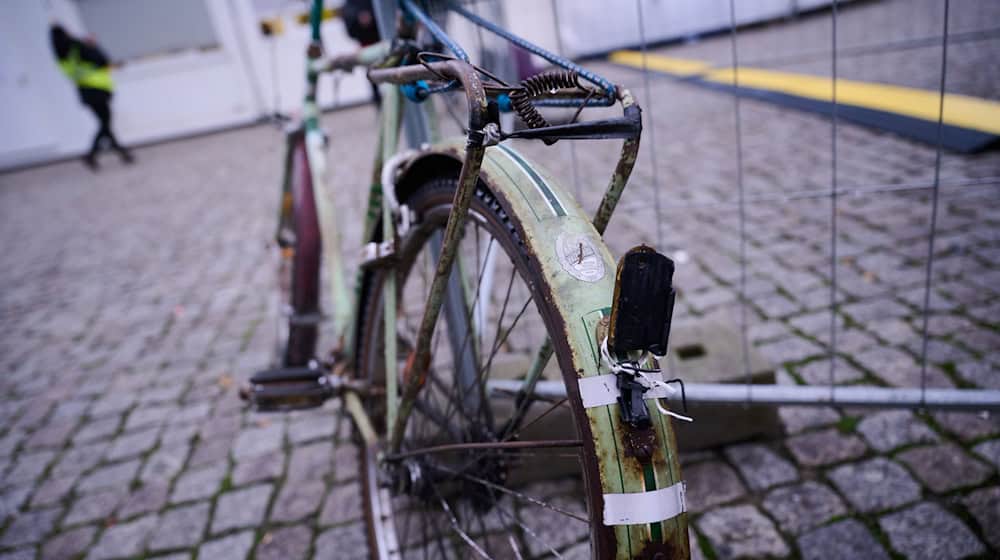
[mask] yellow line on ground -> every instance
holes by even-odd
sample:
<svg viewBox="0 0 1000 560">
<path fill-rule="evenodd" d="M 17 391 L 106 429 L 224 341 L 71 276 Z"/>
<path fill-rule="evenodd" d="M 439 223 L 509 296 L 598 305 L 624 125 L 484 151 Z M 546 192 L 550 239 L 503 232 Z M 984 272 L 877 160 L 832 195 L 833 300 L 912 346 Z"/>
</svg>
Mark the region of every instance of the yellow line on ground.
<svg viewBox="0 0 1000 560">
<path fill-rule="evenodd" d="M 939 115 L 939 93 L 934 91 L 885 84 L 837 79 L 837 103 L 898 114 L 936 122 Z M 771 91 L 826 102 L 833 102 L 832 79 L 825 77 L 744 67 L 740 67 L 738 77 L 740 87 Z M 945 124 L 1000 135 L 1000 102 L 957 94 L 945 94 L 943 120 Z M 733 68 L 712 69 L 706 64 L 699 61 L 664 57 L 647 53 L 647 68 L 685 77 L 698 76 L 710 82 L 730 85 L 734 83 Z M 642 67 L 641 53 L 634 51 L 619 51 L 612 54 L 611 61 L 635 67 Z"/>
<path fill-rule="evenodd" d="M 652 70 L 663 72 L 683 77 L 699 75 L 711 69 L 709 64 L 695 60 L 671 58 L 659 55 L 647 54 L 647 67 Z M 608 59 L 613 62 L 641 68 L 643 64 L 641 52 L 623 50 L 613 52 Z"/>
</svg>

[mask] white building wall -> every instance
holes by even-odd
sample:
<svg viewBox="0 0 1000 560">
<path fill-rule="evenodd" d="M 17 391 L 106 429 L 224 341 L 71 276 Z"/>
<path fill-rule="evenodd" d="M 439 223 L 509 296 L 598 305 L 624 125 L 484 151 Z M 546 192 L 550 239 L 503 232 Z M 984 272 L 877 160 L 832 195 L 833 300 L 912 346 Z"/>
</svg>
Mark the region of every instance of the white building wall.
<svg viewBox="0 0 1000 560">
<path fill-rule="evenodd" d="M 130 61 L 113 72 L 116 88 L 113 103 L 115 132 L 126 145 L 148 142 L 252 122 L 276 110 L 292 114 L 299 108 L 304 86 L 304 50 L 308 40 L 308 26 L 297 23 L 294 18 L 308 8 L 302 1 L 204 0 L 220 47 L 207 50 L 191 50 Z M 76 0 L 3 0 L 4 14 L 0 19 L 0 169 L 84 154 L 96 129 L 95 119 L 78 100 L 74 86 L 59 72 L 48 42 L 48 23 L 58 20 L 73 33 L 86 35 Z M 635 1 L 579 0 L 556 0 L 561 38 L 567 56 L 593 54 L 638 43 L 638 16 Z M 729 25 L 729 0 L 642 0 L 646 41 L 662 41 L 722 28 Z M 500 0 L 508 29 L 552 51 L 559 51 L 552 2 L 544 0 Z M 324 77 L 319 91 L 321 107 L 365 101 L 371 94 L 362 69 L 339 80 L 338 96 L 334 94 L 333 77 Z M 756 0 L 738 3 L 737 22 L 746 23 L 787 14 L 792 10 L 826 4 L 829 0 Z M 339 19 L 323 22 L 324 44 L 330 53 L 355 48 Z M 448 22 L 455 37 L 472 52 L 478 42 L 476 30 L 454 14 Z M 260 33 L 260 18 L 281 16 L 284 33 L 267 38 Z M 274 5 L 276 12 L 259 13 L 260 4 Z"/>
</svg>

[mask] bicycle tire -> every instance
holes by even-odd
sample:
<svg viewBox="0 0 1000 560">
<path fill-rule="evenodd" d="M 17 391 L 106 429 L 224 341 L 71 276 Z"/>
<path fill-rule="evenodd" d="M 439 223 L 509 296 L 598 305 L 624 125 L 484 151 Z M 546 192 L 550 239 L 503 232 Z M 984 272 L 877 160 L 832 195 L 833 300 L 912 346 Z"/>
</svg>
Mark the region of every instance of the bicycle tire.
<svg viewBox="0 0 1000 560">
<path fill-rule="evenodd" d="M 418 226 L 400 241 L 398 259 L 399 265 L 394 269 L 368 274 L 363 287 L 362 314 L 360 318 L 360 334 L 358 349 L 358 375 L 376 385 L 384 384 L 384 369 L 379 362 L 380 342 L 384 328 L 382 319 L 381 294 L 382 280 L 387 273 L 397 274 L 399 302 L 405 302 L 405 290 L 422 247 L 426 247 L 432 234 L 430 230 L 443 229 L 457 186 L 457 180 L 453 177 L 446 176 L 429 179 L 403 201 L 418 217 Z M 585 499 L 581 517 L 586 517 L 587 524 L 584 529 L 576 534 L 576 540 L 561 538 L 556 541 L 547 541 L 543 547 L 533 542 L 543 540 L 530 532 L 535 530 L 525 526 L 519 517 L 514 518 L 521 526 L 516 528 L 518 543 L 510 543 L 511 548 L 520 547 L 518 554 L 526 558 L 549 553 L 567 555 L 584 554 L 588 557 L 606 557 L 609 551 L 615 550 L 614 533 L 599 524 L 600 512 L 594 512 L 594 497 L 600 495 L 601 485 L 596 474 L 597 470 L 594 444 L 581 436 L 576 424 L 582 412 L 579 400 L 567 399 L 571 411 L 573 435 L 582 442 L 577 475 L 580 488 Z M 520 237 L 520 220 L 518 216 L 509 214 L 501 205 L 485 185 L 479 184 L 470 208 L 470 217 L 467 224 L 464 243 L 471 237 L 469 227 L 482 228 L 498 242 L 503 255 L 510 259 L 512 270 L 511 275 L 517 274 L 522 277 L 530 293 L 529 301 L 534 301 L 536 310 L 547 333 L 556 333 L 561 320 L 559 308 L 539 291 L 542 284 L 538 277 L 542 272 L 536 261 L 531 257 Z M 401 512 L 393 510 L 394 504 L 406 492 L 391 496 L 384 487 L 387 482 L 371 449 L 362 454 L 362 490 L 369 533 L 369 542 L 372 558 L 408 558 L 407 547 L 412 539 L 408 536 L 402 536 L 401 521 L 396 519 Z M 572 363 L 572 359 L 565 355 L 568 351 L 567 347 L 556 343 L 554 365 L 564 382 L 575 381 L 576 375 L 571 366 L 568 372 L 563 368 Z M 431 551 L 431 557 L 460 557 L 464 555 L 455 550 L 455 545 L 468 544 L 461 538 L 446 534 L 447 546 L 440 547 L 441 538 L 435 541 L 436 549 Z M 367 404 L 369 415 L 377 424 L 384 415 L 384 403 L 379 399 L 368 399 Z M 494 512 L 500 511 L 503 518 L 510 517 L 509 512 L 503 515 L 500 503 L 506 496 L 497 499 L 498 490 L 490 487 L 489 493 L 496 504 L 489 514 L 493 523 L 497 522 Z M 463 426 L 462 434 L 474 433 L 481 428 L 470 426 L 485 420 L 472 417 L 463 410 L 468 425 Z M 431 543 L 425 534 L 422 540 L 418 537 L 415 546 L 420 547 L 412 556 L 423 558 Z M 482 276 L 488 256 L 470 256 L 466 246 L 464 255 L 475 262 Z M 474 306 L 480 291 L 481 277 L 475 289 L 469 290 L 467 300 L 472 299 Z M 479 536 L 485 541 L 492 541 L 497 536 L 484 529 Z M 481 452 L 477 460 L 501 460 L 486 452 Z M 454 351 L 453 341 L 450 345 L 453 363 L 456 354 L 463 355 L 466 347 L 460 346 L 458 352 Z M 502 331 L 503 314 L 494 332 L 495 336 Z M 572 507 L 579 514 L 578 504 L 571 504 L 562 509 L 569 512 Z M 396 544 L 399 548 L 398 555 L 385 549 Z M 419 489 L 410 488 L 410 494 L 427 492 L 427 488 Z M 438 465 L 419 467 L 429 470 L 444 469 Z M 406 358 L 405 341 L 399 354 L 401 359 Z M 519 503 L 516 507 L 510 507 L 511 511 L 520 512 L 524 504 Z M 476 247 L 481 247 L 479 240 L 480 229 L 476 229 Z M 470 544 L 471 552 L 485 553 L 484 547 L 478 550 Z M 384 536 L 391 529 L 396 535 L 388 540 Z M 414 411 L 410 425 L 414 424 L 419 413 Z M 552 513 L 539 507 L 536 513 L 547 514 Z M 466 504 L 456 503 L 451 508 L 456 510 Z M 489 439 L 497 434 L 486 434 L 482 439 Z M 420 430 L 419 426 L 413 428 L 414 436 Z M 535 345 L 544 338 L 536 336 Z M 429 438 L 424 434 L 424 439 L 434 440 L 438 435 Z M 446 426 L 451 422 L 446 418 L 442 423 Z M 376 428 L 384 434 L 384 425 Z M 437 498 L 447 502 L 438 492 Z M 420 482 L 409 481 L 414 487 Z M 490 481 L 484 474 L 480 479 Z M 508 286 L 507 293 L 509 299 L 511 290 Z M 404 449 L 411 441 L 407 440 L 404 444 Z M 417 500 L 427 501 L 426 496 Z M 442 309 L 442 316 L 447 316 L 446 312 Z M 583 554 L 583 548 L 591 552 Z M 412 500 L 413 496 L 409 495 L 406 500 Z M 505 345 L 509 337 L 502 340 Z M 426 386 L 424 392 L 430 391 Z M 558 335 L 552 338 L 558 340 Z"/>
<path fill-rule="evenodd" d="M 279 351 L 282 355 L 281 365 L 287 367 L 299 367 L 308 365 L 315 357 L 318 334 L 318 320 L 320 313 L 320 285 L 321 237 L 310 169 L 304 139 L 297 138 L 292 148 L 290 172 L 292 201 L 291 208 L 294 239 L 292 246 L 291 264 L 287 292 L 283 294 L 283 304 L 288 311 L 284 337 L 279 334 Z"/>
</svg>

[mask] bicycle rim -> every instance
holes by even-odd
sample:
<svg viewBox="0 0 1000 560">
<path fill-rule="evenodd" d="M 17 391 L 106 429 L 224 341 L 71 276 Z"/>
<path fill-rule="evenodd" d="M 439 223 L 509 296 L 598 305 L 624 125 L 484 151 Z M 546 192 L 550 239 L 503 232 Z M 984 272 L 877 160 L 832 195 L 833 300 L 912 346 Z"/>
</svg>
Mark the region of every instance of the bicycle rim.
<svg viewBox="0 0 1000 560">
<path fill-rule="evenodd" d="M 519 403 L 513 395 L 490 393 L 484 388 L 491 379 L 519 379 L 528 371 L 542 341 L 560 318 L 557 310 L 539 291 L 537 273 L 519 238 L 517 217 L 508 215 L 481 185 L 473 200 L 461 248 L 460 273 L 451 280 L 465 296 L 462 303 L 445 304 L 432 343 L 432 368 L 409 422 L 401 452 L 410 456 L 377 463 L 373 452 L 364 454 L 363 481 L 373 558 L 590 558 L 603 534 L 593 530 L 591 503 L 600 493 L 600 483 L 586 474 L 596 472 L 593 444 L 582 440 L 573 420 L 578 404 L 568 401 Z M 447 219 L 457 182 L 452 179 L 436 179 L 416 190 L 406 203 L 418 214 L 418 224 L 401 243 L 397 268 L 399 372 L 403 371 L 436 262 L 435 246 Z M 384 385 L 381 291 L 382 272 L 369 276 L 359 351 L 359 375 L 376 385 Z M 543 371 L 543 379 L 563 381 L 559 347 Z M 367 404 L 370 415 L 384 435 L 384 400 L 370 399 Z"/>
</svg>

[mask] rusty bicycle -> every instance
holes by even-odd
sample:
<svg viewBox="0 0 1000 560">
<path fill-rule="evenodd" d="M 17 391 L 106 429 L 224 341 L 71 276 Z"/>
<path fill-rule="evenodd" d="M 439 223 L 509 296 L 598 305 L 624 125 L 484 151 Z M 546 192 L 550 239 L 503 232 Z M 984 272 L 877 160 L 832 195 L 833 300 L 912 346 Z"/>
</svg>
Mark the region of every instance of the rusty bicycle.
<svg viewBox="0 0 1000 560">
<path fill-rule="evenodd" d="M 319 38 L 323 0 L 313 0 L 304 119 L 289 129 L 276 242 L 284 307 L 276 364 L 252 377 L 243 395 L 262 411 L 316 406 L 332 396 L 341 398 L 362 449 L 361 483 L 372 558 L 688 558 L 687 505 L 666 398 L 678 390 L 661 376 L 655 356 L 665 354 L 673 302 L 672 261 L 647 247 L 636 247 L 616 263 L 601 238 L 637 160 L 642 111 L 629 90 L 503 30 L 459 3 L 379 2 L 384 41 L 347 55 L 326 56 Z M 328 167 L 316 99 L 318 76 L 363 66 L 380 91 L 379 135 L 364 220 L 362 257 L 352 293 L 341 252 L 337 202 L 328 190 Z M 588 216 L 556 178 L 509 145 L 513 139 L 554 142 L 598 138 L 623 140 L 620 156 L 595 216 Z M 437 22 L 447 11 L 558 66 L 513 84 L 476 65 Z M 463 93 L 467 110 L 463 138 L 442 141 L 431 134 L 412 149 L 401 150 L 401 125 L 408 111 L 426 122 L 434 119 L 433 97 L 448 91 Z M 537 108 L 546 104 L 576 109 L 570 122 L 551 124 Z M 319 326 L 329 320 L 336 343 L 331 353 L 317 352 Z M 589 107 L 621 107 L 621 117 L 581 120 Z M 499 114 L 514 113 L 524 126 L 505 131 Z M 565 397 L 553 398 L 542 386 L 564 387 Z M 320 295 L 328 290 L 331 312 L 321 313 Z"/>
</svg>

